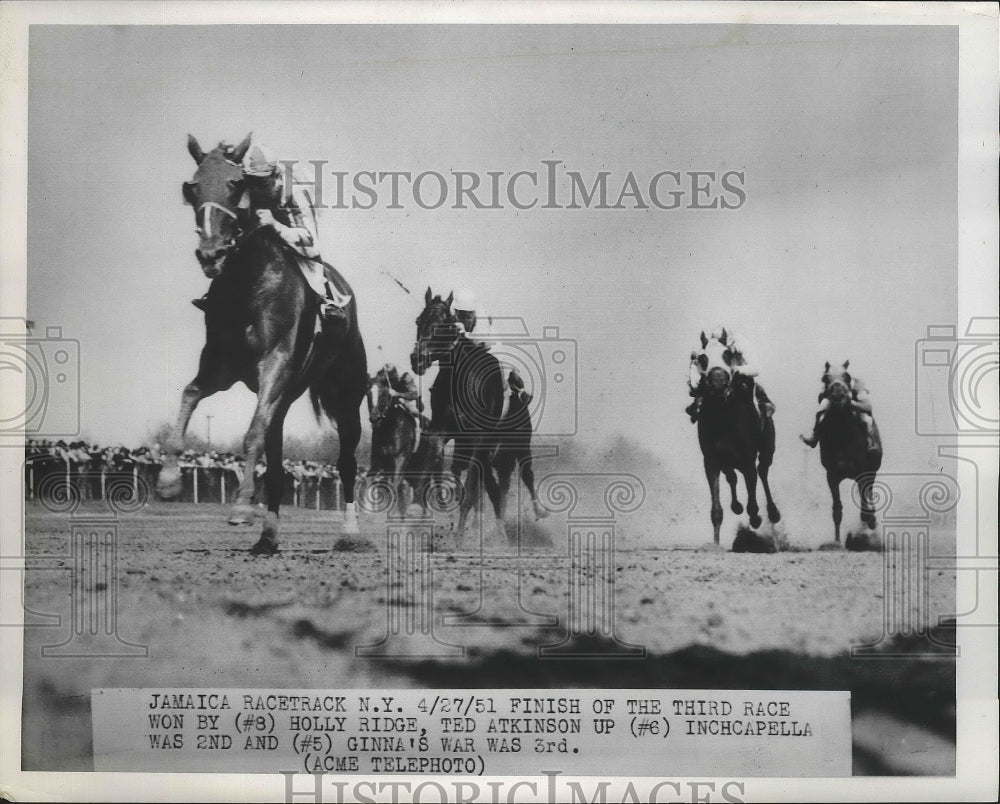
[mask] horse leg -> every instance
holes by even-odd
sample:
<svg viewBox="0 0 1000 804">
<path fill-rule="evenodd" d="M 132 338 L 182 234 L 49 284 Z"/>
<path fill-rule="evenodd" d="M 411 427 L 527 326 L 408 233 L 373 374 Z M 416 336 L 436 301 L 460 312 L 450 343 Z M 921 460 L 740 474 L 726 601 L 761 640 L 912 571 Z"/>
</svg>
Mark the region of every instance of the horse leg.
<svg viewBox="0 0 1000 804">
<path fill-rule="evenodd" d="M 343 526 L 345 534 L 356 535 L 360 532 L 355 501 L 355 483 L 357 475 L 357 461 L 355 452 L 361 436 L 360 407 L 360 398 L 356 401 L 339 402 L 333 412 L 339 438 L 339 448 L 337 466 L 344 492 L 345 506 Z"/>
<path fill-rule="evenodd" d="M 704 463 L 706 476 L 708 481 L 711 497 L 711 520 L 714 531 L 714 542 L 717 547 L 719 545 L 721 524 L 723 520 L 723 510 L 720 500 L 719 477 L 720 471 L 718 467 L 711 463 L 706 459 Z"/>
<path fill-rule="evenodd" d="M 746 508 L 750 523 L 751 528 L 756 529 L 760 527 L 762 523 L 756 498 L 757 472 L 755 461 L 751 461 L 748 465 L 743 466 L 740 470 L 746 486 L 748 499 Z"/>
<path fill-rule="evenodd" d="M 254 513 L 252 503 L 255 487 L 255 474 L 253 470 L 265 446 L 265 440 L 276 412 L 280 409 L 289 381 L 290 371 L 288 353 L 280 349 L 274 349 L 261 366 L 256 409 L 249 428 L 244 438 L 244 448 L 246 471 L 240 484 L 229 522 L 231 525 L 248 524 L 252 521 Z M 269 474 L 272 468 L 269 462 L 267 469 Z M 286 407 L 291 402 L 285 402 Z"/>
<path fill-rule="evenodd" d="M 256 555 L 272 555 L 278 552 L 279 534 L 279 511 L 284 492 L 285 475 L 282 458 L 284 418 L 289 405 L 286 401 L 275 412 L 272 418 L 265 437 L 265 452 L 267 463 L 267 468 L 264 476 L 267 511 L 261 535 L 258 541 L 250 551 Z"/>
<path fill-rule="evenodd" d="M 393 485 L 396 495 L 396 514 L 401 519 L 405 518 L 407 506 L 405 496 L 404 466 L 408 457 L 406 453 L 400 453 L 395 456 L 393 460 Z"/>
<path fill-rule="evenodd" d="M 737 477 L 736 473 L 732 468 L 723 470 L 731 491 L 731 509 L 733 513 L 738 515 L 743 513 L 743 507 L 738 499 L 737 490 Z"/>
<path fill-rule="evenodd" d="M 536 520 L 544 518 L 548 516 L 549 512 L 538 499 L 534 482 L 533 461 L 530 446 L 523 449 L 519 464 L 520 478 L 528 490 L 532 500 L 532 504 Z"/>
<path fill-rule="evenodd" d="M 842 518 L 842 504 L 840 494 L 840 478 L 831 473 L 827 473 L 827 479 L 832 498 L 832 513 L 835 529 L 835 543 L 840 545 L 840 529 Z"/>
<path fill-rule="evenodd" d="M 872 497 L 875 478 L 875 473 L 861 475 L 856 481 L 859 488 L 861 503 L 861 521 L 870 529 L 875 529 L 877 521 L 876 519 Z"/>
<path fill-rule="evenodd" d="M 163 449 L 163 462 L 157 481 L 157 491 L 162 498 L 169 499 L 176 497 L 181 491 L 182 485 L 178 456 L 183 450 L 184 439 L 193 412 L 203 399 L 231 387 L 235 380 L 226 369 L 220 357 L 206 346 L 202 351 L 199 362 L 199 370 L 196 376 L 184 389 L 177 418 Z"/>
<path fill-rule="evenodd" d="M 492 467 L 488 450 L 484 449 L 482 453 L 483 457 L 483 483 L 494 510 L 497 533 L 503 541 L 507 538 L 505 524 L 505 494 L 501 496 L 500 485 Z M 510 477 L 513 469 L 512 465 L 506 476 L 506 487 L 509 491 Z"/>
<path fill-rule="evenodd" d="M 473 453 L 468 463 L 459 514 L 458 534 L 460 537 L 464 536 L 468 515 L 473 506 L 477 505 L 480 492 L 480 474 L 484 469 L 476 459 L 477 455 Z"/>
<path fill-rule="evenodd" d="M 496 484 L 499 503 L 498 510 L 498 522 L 503 523 L 506 519 L 507 504 L 513 473 L 516 467 L 518 460 L 515 454 L 501 447 L 493 463 L 493 467 L 496 472 Z M 489 476 L 493 478 L 492 471 Z"/>
<path fill-rule="evenodd" d="M 762 484 L 766 499 L 766 506 L 769 520 L 772 524 L 780 522 L 781 517 L 780 512 L 773 500 L 771 491 L 769 485 L 769 477 L 770 461 L 765 462 L 761 460 L 758 465 L 758 474 Z"/>
</svg>

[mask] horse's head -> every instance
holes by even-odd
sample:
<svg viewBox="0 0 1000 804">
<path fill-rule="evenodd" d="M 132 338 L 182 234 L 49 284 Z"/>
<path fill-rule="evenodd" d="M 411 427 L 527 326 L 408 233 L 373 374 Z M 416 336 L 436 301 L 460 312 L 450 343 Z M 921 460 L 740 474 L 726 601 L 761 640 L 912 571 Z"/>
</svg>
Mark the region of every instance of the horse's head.
<svg viewBox="0 0 1000 804">
<path fill-rule="evenodd" d="M 453 293 L 443 300 L 440 296 L 434 296 L 429 286 L 425 294 L 425 307 L 416 320 L 416 338 L 411 357 L 411 366 L 416 375 L 423 375 L 429 366 L 446 355 L 450 350 L 459 334 L 456 324 L 456 318 L 451 308 Z"/>
<path fill-rule="evenodd" d="M 825 395 L 833 407 L 843 407 L 849 405 L 852 397 L 852 388 L 853 380 L 848 370 L 850 361 L 846 361 L 837 369 L 832 371 L 830 362 L 825 363 L 825 371 L 822 379 L 825 389 Z"/>
<path fill-rule="evenodd" d="M 195 138 L 189 134 L 188 149 L 198 166 L 192 179 L 183 185 L 184 200 L 195 210 L 196 231 L 199 236 L 199 245 L 195 253 L 206 277 L 213 279 L 220 274 L 226 259 L 234 249 L 238 233 L 237 206 L 245 188 L 241 162 L 250 144 L 251 134 L 235 147 L 222 143 L 206 154 Z"/>
<path fill-rule="evenodd" d="M 726 342 L 726 334 L 724 330 L 720 339 L 714 335 L 710 338 L 701 333 L 702 350 L 696 357 L 706 380 L 706 391 L 711 394 L 721 394 L 727 391 L 733 376 L 732 365 L 732 353 Z"/>
</svg>

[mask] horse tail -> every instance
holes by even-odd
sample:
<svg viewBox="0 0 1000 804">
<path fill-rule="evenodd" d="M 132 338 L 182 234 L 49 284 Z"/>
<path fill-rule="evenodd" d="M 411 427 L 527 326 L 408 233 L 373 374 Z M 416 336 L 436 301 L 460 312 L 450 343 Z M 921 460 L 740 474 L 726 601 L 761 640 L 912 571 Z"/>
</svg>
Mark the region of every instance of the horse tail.
<svg viewBox="0 0 1000 804">
<path fill-rule="evenodd" d="M 312 405 L 313 411 L 318 423 L 331 422 L 335 420 L 334 412 L 335 408 L 333 396 L 330 390 L 329 386 L 324 385 L 323 378 L 318 378 L 309 388 L 310 400 Z"/>
</svg>

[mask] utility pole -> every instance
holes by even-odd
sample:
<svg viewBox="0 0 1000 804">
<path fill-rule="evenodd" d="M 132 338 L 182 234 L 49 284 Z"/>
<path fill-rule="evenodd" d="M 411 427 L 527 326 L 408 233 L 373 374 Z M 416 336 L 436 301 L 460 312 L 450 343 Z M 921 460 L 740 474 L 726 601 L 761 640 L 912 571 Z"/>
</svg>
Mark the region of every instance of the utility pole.
<svg viewBox="0 0 1000 804">
<path fill-rule="evenodd" d="M 211 435 L 211 422 L 214 415 L 208 414 L 210 415 L 206 415 L 207 425 L 207 440 L 208 446 L 210 449 L 212 444 Z"/>
</svg>

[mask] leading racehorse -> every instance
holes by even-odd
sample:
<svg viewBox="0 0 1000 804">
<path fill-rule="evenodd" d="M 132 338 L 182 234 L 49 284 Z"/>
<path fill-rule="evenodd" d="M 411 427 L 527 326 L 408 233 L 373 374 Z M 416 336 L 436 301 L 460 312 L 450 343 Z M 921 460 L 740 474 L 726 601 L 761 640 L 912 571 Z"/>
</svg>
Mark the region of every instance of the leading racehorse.
<svg viewBox="0 0 1000 804">
<path fill-rule="evenodd" d="M 882 445 L 877 425 L 872 419 L 872 436 L 870 444 L 865 424 L 859 419 L 852 405 L 852 379 L 846 362 L 836 371 L 832 371 L 830 363 L 826 363 L 822 379 L 829 404 L 818 430 L 821 462 L 826 471 L 833 502 L 832 512 L 835 528 L 835 544 L 840 545 L 840 529 L 843 508 L 840 493 L 840 483 L 847 478 L 856 482 L 860 498 L 862 523 L 873 529 L 876 524 L 872 495 L 873 486 L 883 458 Z"/>
<path fill-rule="evenodd" d="M 250 134 L 235 149 L 204 152 L 195 138 L 189 135 L 187 148 L 198 166 L 192 180 L 183 184 L 184 200 L 194 208 L 199 244 L 196 255 L 205 275 L 212 280 L 205 313 L 206 343 L 202 351 L 197 376 L 185 387 L 176 424 L 168 441 L 157 489 L 163 497 L 175 497 L 181 487 L 177 458 L 192 413 L 200 401 L 241 381 L 258 395 L 256 409 L 244 440 L 246 466 L 254 466 L 263 450 L 266 457 L 265 485 L 267 510 L 260 538 L 251 551 L 256 554 L 272 554 L 278 550 L 279 530 L 278 517 L 283 488 L 282 444 L 284 419 L 291 404 L 308 388 L 317 417 L 324 413 L 335 421 L 340 439 L 337 465 L 346 501 L 345 532 L 358 533 L 354 494 L 357 466 L 355 451 L 361 435 L 360 406 L 367 387 L 367 366 L 353 291 L 334 268 L 326 266 L 328 280 L 353 300 L 321 329 L 317 325 L 317 305 L 292 253 L 270 227 L 256 227 L 238 205 L 245 189 L 241 161 L 250 145 Z M 231 524 L 250 522 L 253 515 L 254 472 L 247 471 L 240 485 Z"/>
<path fill-rule="evenodd" d="M 698 436 L 711 495 L 711 519 L 714 530 L 714 544 L 718 545 L 723 513 L 720 497 L 719 476 L 724 473 L 731 490 L 731 510 L 738 515 L 744 510 L 737 497 L 736 484 L 736 470 L 743 475 L 747 491 L 747 510 L 752 528 L 759 528 L 762 522 L 756 498 L 756 482 L 759 475 L 765 492 L 769 522 L 780 522 L 780 513 L 772 498 L 768 480 L 768 475 L 775 449 L 775 430 L 772 417 L 761 415 L 755 400 L 753 379 L 733 370 L 731 353 L 724 342 L 707 338 L 703 331 L 701 335 L 702 351 L 698 357 L 706 378 L 704 395 L 698 418 Z"/>
</svg>

